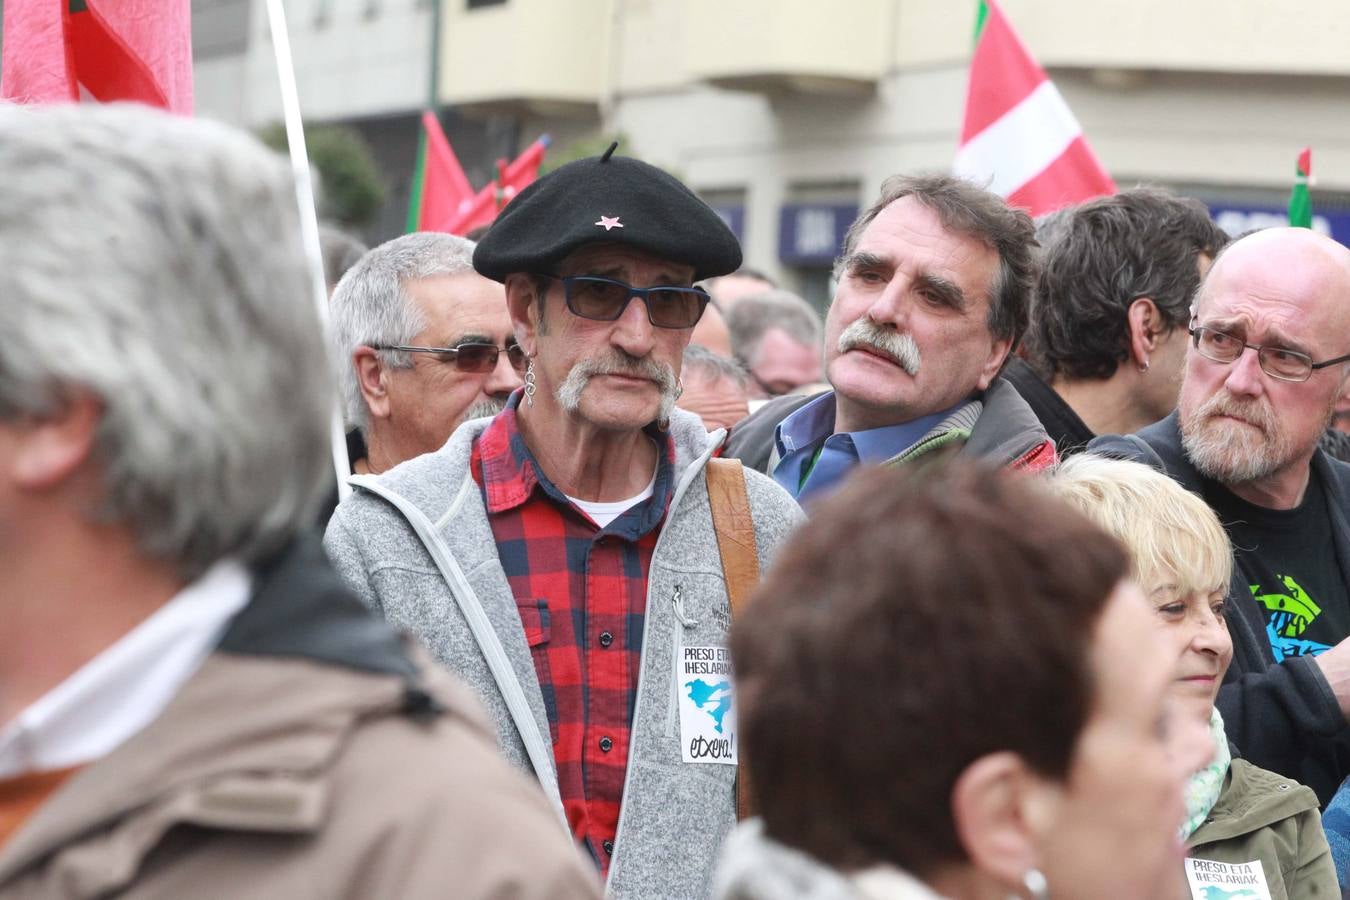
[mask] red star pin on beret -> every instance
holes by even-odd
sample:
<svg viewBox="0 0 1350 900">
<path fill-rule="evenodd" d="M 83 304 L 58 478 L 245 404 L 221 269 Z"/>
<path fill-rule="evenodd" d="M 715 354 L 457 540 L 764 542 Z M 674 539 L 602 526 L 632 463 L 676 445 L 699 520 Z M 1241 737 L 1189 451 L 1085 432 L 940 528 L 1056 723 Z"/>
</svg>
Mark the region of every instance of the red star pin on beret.
<svg viewBox="0 0 1350 900">
<path fill-rule="evenodd" d="M 619 216 L 610 217 L 601 215 L 599 221 L 592 223 L 596 226 L 603 226 L 607 232 L 615 228 L 623 228 L 624 226 L 619 220 Z"/>
</svg>

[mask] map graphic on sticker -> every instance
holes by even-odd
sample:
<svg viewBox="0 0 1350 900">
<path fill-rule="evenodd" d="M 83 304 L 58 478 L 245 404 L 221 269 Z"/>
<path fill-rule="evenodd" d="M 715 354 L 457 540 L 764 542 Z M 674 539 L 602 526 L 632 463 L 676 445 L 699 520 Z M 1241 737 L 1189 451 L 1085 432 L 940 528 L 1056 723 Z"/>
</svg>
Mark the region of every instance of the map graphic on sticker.
<svg viewBox="0 0 1350 900">
<path fill-rule="evenodd" d="M 1184 860 L 1192 900 L 1273 900 L 1260 860 L 1245 862 L 1222 862 L 1193 858 Z"/>
<path fill-rule="evenodd" d="M 1207 885 L 1204 890 L 1205 900 L 1260 900 L 1260 895 L 1245 888 L 1227 889 L 1212 885 Z"/>
<path fill-rule="evenodd" d="M 674 693 L 678 703 L 682 760 L 687 763 L 711 763 L 734 766 L 738 761 L 736 713 L 734 697 L 733 669 L 726 646 L 694 646 L 680 646 Z"/>
<path fill-rule="evenodd" d="M 699 709 L 707 713 L 714 721 L 714 730 L 719 734 L 723 733 L 723 726 L 726 713 L 730 710 L 732 697 L 730 682 L 723 681 L 710 685 L 702 679 L 695 679 L 685 684 L 689 692 L 688 696 Z"/>
</svg>

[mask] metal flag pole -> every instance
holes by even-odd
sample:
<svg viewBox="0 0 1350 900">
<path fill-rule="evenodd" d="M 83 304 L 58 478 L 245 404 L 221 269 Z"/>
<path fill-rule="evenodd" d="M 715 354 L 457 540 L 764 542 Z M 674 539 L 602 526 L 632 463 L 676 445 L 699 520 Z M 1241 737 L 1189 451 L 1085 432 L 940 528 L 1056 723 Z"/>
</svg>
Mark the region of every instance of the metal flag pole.
<svg viewBox="0 0 1350 900">
<path fill-rule="evenodd" d="M 302 236 L 306 257 L 311 273 L 314 300 L 325 335 L 329 334 L 331 328 L 326 280 L 323 272 L 321 251 L 310 168 L 308 161 L 293 64 L 282 0 L 267 0 L 269 24 L 279 80 L 287 139 L 294 180 Z M 344 421 L 339 403 L 335 398 L 331 418 L 331 450 L 340 501 L 350 495 L 351 489 L 346 480 L 351 470 L 346 444 Z M 332 372 L 313 373 L 313 377 L 333 378 Z"/>
</svg>

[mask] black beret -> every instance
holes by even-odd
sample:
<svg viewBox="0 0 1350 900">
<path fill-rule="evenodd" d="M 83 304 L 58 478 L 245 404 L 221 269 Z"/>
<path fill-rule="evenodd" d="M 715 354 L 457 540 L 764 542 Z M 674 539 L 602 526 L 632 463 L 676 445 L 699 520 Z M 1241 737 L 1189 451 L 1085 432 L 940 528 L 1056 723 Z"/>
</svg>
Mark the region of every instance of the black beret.
<svg viewBox="0 0 1350 900">
<path fill-rule="evenodd" d="M 554 273 L 556 265 L 578 247 L 592 242 L 613 242 L 643 250 L 662 259 L 693 266 L 695 281 L 729 273 L 739 269 L 743 257 L 737 238 L 713 210 L 677 179 L 656 167 L 633 158 L 611 156 L 612 149 L 603 156 L 572 161 L 531 183 L 505 207 L 474 250 L 473 265 L 480 274 L 502 283 L 512 273 Z"/>
</svg>

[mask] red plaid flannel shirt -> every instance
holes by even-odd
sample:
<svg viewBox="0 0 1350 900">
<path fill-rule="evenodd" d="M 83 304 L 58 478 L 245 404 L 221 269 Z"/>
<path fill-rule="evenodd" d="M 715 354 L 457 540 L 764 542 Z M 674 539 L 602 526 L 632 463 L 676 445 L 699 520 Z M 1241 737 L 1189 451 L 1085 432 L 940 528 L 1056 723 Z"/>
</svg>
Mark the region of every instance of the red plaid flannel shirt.
<svg viewBox="0 0 1350 900">
<path fill-rule="evenodd" d="M 474 443 L 470 468 L 481 489 L 501 562 L 515 598 L 541 686 L 549 722 L 562 800 L 573 835 L 585 844 L 605 874 L 612 854 L 623 792 L 642 649 L 649 565 L 673 489 L 673 444 L 665 434 L 650 432 L 662 449 L 652 497 L 622 514 L 602 529 L 575 507 L 538 467 L 517 428 L 516 414 L 519 392 Z"/>
</svg>

